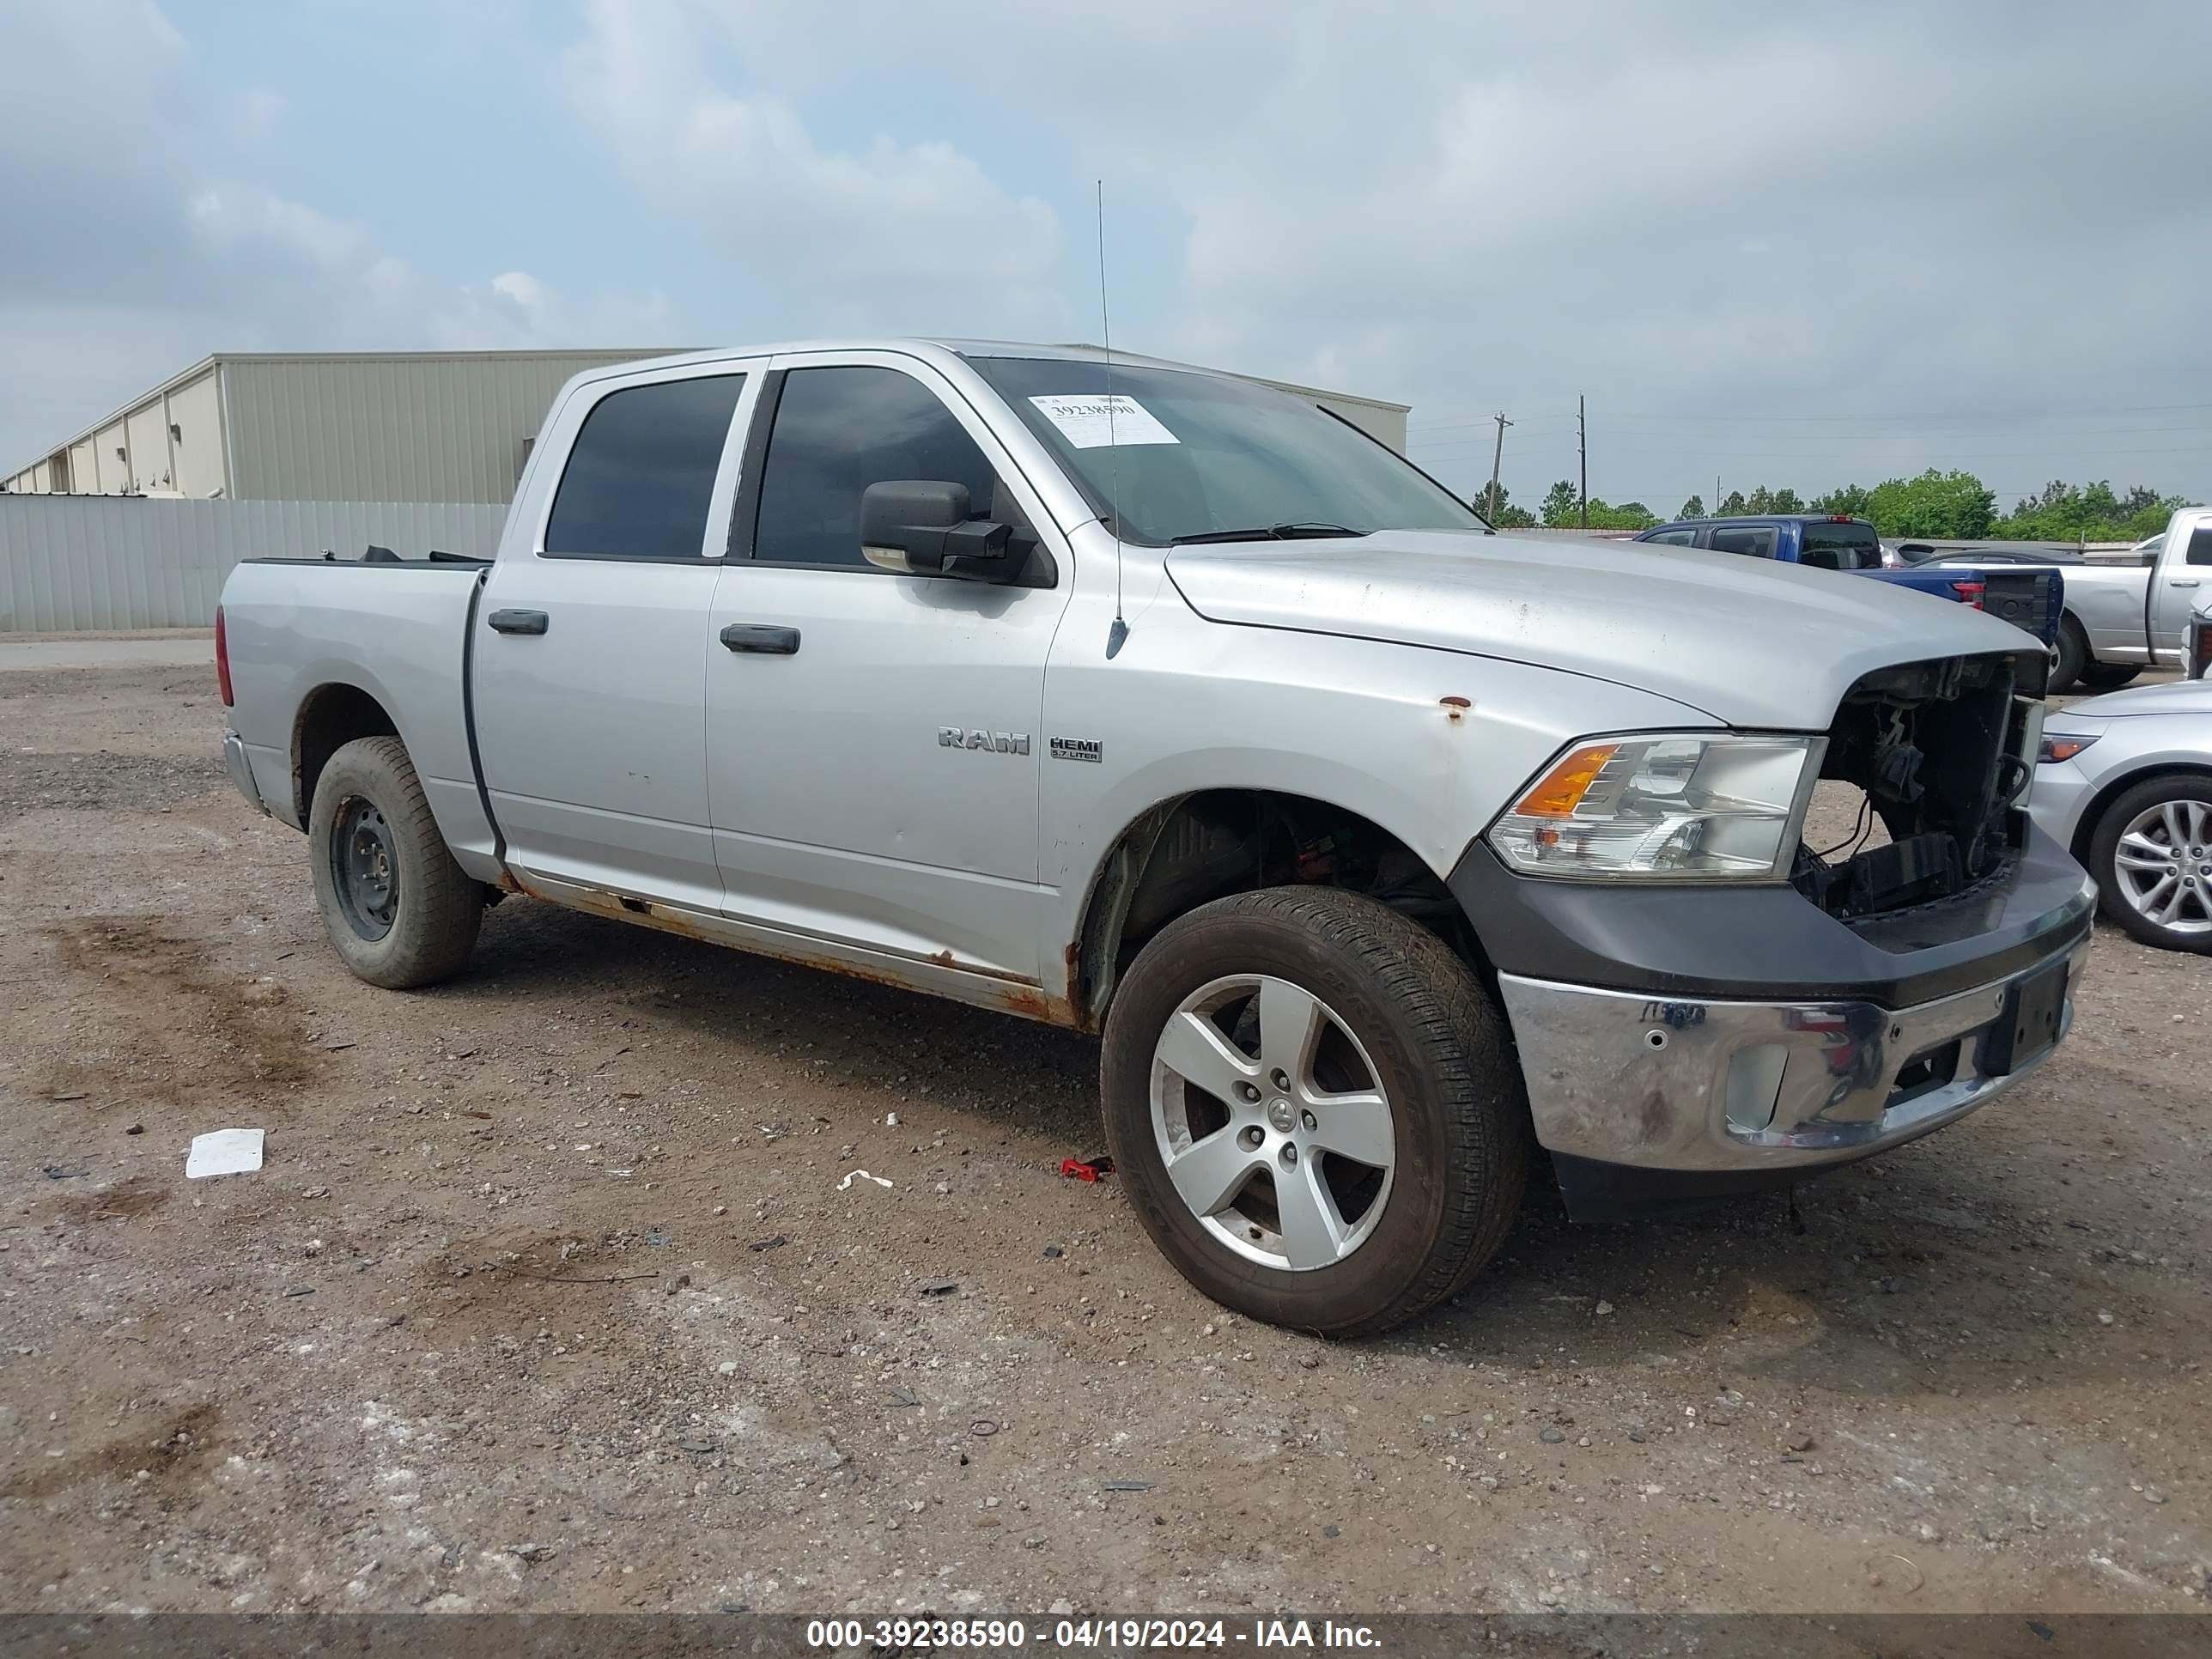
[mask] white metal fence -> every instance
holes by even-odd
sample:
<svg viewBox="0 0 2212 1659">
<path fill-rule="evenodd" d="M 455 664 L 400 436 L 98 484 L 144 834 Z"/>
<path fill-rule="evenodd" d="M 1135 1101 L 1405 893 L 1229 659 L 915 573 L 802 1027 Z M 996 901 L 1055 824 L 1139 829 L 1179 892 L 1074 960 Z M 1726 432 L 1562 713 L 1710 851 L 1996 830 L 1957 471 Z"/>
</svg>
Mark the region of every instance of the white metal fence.
<svg viewBox="0 0 2212 1659">
<path fill-rule="evenodd" d="M 242 558 L 317 556 L 327 550 L 354 558 L 372 543 L 417 559 L 432 550 L 488 557 L 494 552 L 507 509 L 500 506 L 164 499 L 158 498 L 0 495 L 0 633 L 209 626 L 227 573 Z"/>
</svg>

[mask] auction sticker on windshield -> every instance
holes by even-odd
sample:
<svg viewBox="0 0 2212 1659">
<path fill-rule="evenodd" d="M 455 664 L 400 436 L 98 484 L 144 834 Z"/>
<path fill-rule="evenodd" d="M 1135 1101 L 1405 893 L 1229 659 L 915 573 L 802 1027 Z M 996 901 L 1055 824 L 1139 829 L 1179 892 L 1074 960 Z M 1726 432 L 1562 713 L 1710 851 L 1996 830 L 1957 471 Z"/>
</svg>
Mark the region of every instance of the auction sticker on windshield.
<svg viewBox="0 0 2212 1659">
<path fill-rule="evenodd" d="M 1122 393 L 1111 396 L 1068 395 L 1033 396 L 1030 400 L 1079 448 L 1138 445 L 1177 444 L 1180 441 L 1139 401 Z"/>
</svg>

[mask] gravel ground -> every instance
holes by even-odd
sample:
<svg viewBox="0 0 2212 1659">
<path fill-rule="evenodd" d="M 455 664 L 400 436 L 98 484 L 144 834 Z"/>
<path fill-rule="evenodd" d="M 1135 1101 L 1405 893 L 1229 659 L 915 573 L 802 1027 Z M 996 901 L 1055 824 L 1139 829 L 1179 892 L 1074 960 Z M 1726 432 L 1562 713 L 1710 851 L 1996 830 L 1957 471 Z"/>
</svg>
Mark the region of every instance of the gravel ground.
<svg viewBox="0 0 2212 1659">
<path fill-rule="evenodd" d="M 1660 1224 L 1573 1230 L 1540 1197 L 1494 1267 L 1456 1304 L 1388 1340 L 1339 1346 L 1235 1320 L 1194 1296 L 1141 1238 L 1115 1186 L 1059 1179 L 1060 1158 L 1098 1150 L 1093 1043 L 1052 1030 L 516 901 L 493 911 L 471 970 L 434 993 L 393 995 L 354 982 L 322 943 L 298 836 L 250 812 L 222 781 L 204 670 L 0 673 L 0 1591 L 9 1609 L 752 1609 L 773 1612 L 1595 1610 L 2201 1610 L 2212 1593 L 2207 1446 L 2212 966 L 2101 933 L 2074 1038 L 2039 1076 L 1961 1127 L 1802 1190 Z M 189 1137 L 226 1125 L 267 1129 L 262 1172 L 186 1185 Z"/>
</svg>

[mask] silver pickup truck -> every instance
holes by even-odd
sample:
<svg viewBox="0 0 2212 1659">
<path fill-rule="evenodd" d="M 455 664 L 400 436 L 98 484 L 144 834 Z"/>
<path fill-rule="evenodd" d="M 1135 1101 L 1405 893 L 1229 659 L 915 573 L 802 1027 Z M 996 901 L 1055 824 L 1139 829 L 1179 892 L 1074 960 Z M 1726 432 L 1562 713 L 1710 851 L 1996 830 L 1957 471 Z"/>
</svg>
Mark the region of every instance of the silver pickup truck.
<svg viewBox="0 0 2212 1659">
<path fill-rule="evenodd" d="M 1464 1286 L 1505 1237 L 1541 1149 L 1573 1214 L 1600 1217 L 1783 1182 L 1907 1141 L 1969 1113 L 2047 1057 L 2069 1023 L 2094 896 L 2081 871 L 2023 812 L 2043 712 L 2047 654 L 2008 623 L 1850 576 L 1696 551 L 1510 538 L 1386 447 L 1318 407 L 1248 381 L 1160 362 L 1010 344 L 890 342 L 706 353 L 580 375 L 556 399 L 490 562 L 252 561 L 230 576 L 218 622 L 230 769 L 246 798 L 307 834 L 314 894 L 337 952 L 372 985 L 418 987 L 463 968 L 488 901 L 515 894 L 1099 1034 L 1108 1140 L 1140 1223 L 1197 1286 L 1252 1316 L 1334 1334 L 1387 1329 Z M 1820 778 L 1863 792 L 1856 843 L 1806 844 L 1807 804 Z"/>
<path fill-rule="evenodd" d="M 2189 624 L 2212 577 L 2212 508 L 2191 507 L 2175 510 L 2163 532 L 2136 545 L 2133 562 L 2094 561 L 2063 553 L 2003 555 L 2006 566 L 2027 565 L 2058 569 L 2063 574 L 2064 613 L 2056 646 L 2051 689 L 2057 693 L 2075 689 L 2112 690 L 2130 684 L 2148 666 L 2182 666 Z M 1945 544 L 1905 540 L 1895 544 L 1899 557 L 1913 568 L 1959 569 L 1987 567 L 1998 556 L 1972 544 Z"/>
</svg>

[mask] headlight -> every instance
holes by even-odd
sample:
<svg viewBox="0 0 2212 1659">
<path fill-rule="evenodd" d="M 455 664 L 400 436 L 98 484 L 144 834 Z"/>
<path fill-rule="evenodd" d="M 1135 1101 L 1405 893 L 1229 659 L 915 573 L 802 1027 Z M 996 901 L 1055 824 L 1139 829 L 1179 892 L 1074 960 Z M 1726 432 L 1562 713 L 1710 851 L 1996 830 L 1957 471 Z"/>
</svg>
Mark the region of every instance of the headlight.
<svg viewBox="0 0 2212 1659">
<path fill-rule="evenodd" d="M 2094 736 L 2076 736 L 2046 732 L 2041 737 L 2038 749 L 2038 762 L 2041 764 L 2051 764 L 2073 759 L 2098 740 Z"/>
<path fill-rule="evenodd" d="M 1579 742 L 1545 770 L 1488 830 L 1489 842 L 1510 866 L 1525 873 L 1583 879 L 1759 880 L 1786 878 L 1794 860 L 1801 826 L 1826 738 L 1719 733 L 1628 735 Z"/>
</svg>

